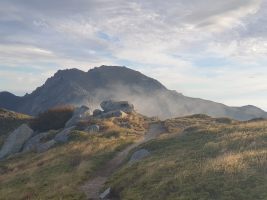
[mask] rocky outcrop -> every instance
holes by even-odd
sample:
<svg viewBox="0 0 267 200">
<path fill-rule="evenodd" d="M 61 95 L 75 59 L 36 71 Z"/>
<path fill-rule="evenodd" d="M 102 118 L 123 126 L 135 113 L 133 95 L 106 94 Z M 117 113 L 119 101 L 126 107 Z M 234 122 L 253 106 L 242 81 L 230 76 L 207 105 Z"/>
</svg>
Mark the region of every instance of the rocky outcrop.
<svg viewBox="0 0 267 200">
<path fill-rule="evenodd" d="M 61 131 L 55 136 L 54 140 L 59 143 L 64 143 L 68 141 L 70 133 L 71 133 L 71 131 L 75 129 L 75 126 L 71 126 L 73 127 L 66 128 Z"/>
<path fill-rule="evenodd" d="M 100 127 L 97 125 L 92 125 L 88 127 L 84 130 L 90 133 L 95 133 L 100 131 Z"/>
<path fill-rule="evenodd" d="M 114 111 L 104 112 L 98 117 L 103 118 L 119 117 L 123 117 L 122 118 L 127 116 L 128 115 L 124 112 L 120 110 L 116 110 Z"/>
<path fill-rule="evenodd" d="M 103 111 L 102 111 L 99 109 L 95 109 L 93 112 L 93 117 L 96 117 L 101 115 Z"/>
<path fill-rule="evenodd" d="M 56 141 L 53 139 L 44 143 L 41 143 L 37 148 L 37 152 L 40 153 L 44 152 L 48 150 L 54 146 L 55 144 L 56 146 Z"/>
<path fill-rule="evenodd" d="M 4 158 L 5 157 L 19 152 L 22 148 L 26 141 L 32 136 L 34 132 L 33 131 L 27 124 L 23 124 L 10 134 L 9 136 L 5 142 L 0 152 L 0 159 Z"/>
<path fill-rule="evenodd" d="M 40 133 L 34 136 L 27 141 L 24 146 L 22 152 L 37 151 L 38 146 L 42 145 L 41 144 L 41 140 L 46 137 L 51 133 L 49 132 L 42 132 L 44 133 Z"/>
<path fill-rule="evenodd" d="M 90 109 L 86 106 L 82 106 L 80 107 L 75 109 L 75 110 L 71 119 L 67 121 L 66 125 L 65 123 L 65 128 L 67 128 L 71 127 L 75 125 L 80 121 L 89 117 L 90 115 Z"/>
<path fill-rule="evenodd" d="M 139 161 L 150 155 L 150 152 L 148 150 L 144 149 L 141 149 L 137 151 L 133 153 L 133 154 L 130 159 L 129 163 L 131 164 L 135 162 Z"/>
<path fill-rule="evenodd" d="M 109 100 L 107 101 L 103 101 L 100 105 L 103 110 L 103 111 L 99 109 L 94 110 L 93 115 L 93 117 L 99 118 L 103 118 L 120 117 L 125 117 L 129 114 L 133 112 L 134 112 L 134 106 L 127 101 L 115 101 Z"/>
<path fill-rule="evenodd" d="M 100 105 L 101 107 L 106 113 L 112 111 L 118 111 L 118 110 L 122 111 L 126 113 L 132 113 L 134 111 L 134 107 L 132 103 L 131 105 L 128 101 L 115 101 L 109 100 L 107 101 L 103 101 Z"/>
</svg>

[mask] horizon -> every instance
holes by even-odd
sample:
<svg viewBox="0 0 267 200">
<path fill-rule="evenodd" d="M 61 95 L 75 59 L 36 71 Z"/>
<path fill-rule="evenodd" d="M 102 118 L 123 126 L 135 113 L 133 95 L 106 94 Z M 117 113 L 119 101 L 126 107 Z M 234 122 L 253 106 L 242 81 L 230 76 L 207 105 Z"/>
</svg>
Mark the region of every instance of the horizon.
<svg viewBox="0 0 267 200">
<path fill-rule="evenodd" d="M 40 86 L 57 71 L 69 68 L 75 68 L 86 71 L 96 66 L 107 65 L 124 66 L 142 73 L 159 81 L 170 90 L 174 90 L 186 96 L 200 98 L 222 103 L 231 106 L 254 105 L 267 111 L 267 86 L 265 82 L 267 78 L 267 31 L 265 27 L 267 14 L 267 2 L 260 0 L 230 0 L 226 2 L 207 0 L 189 2 L 182 0 L 178 2 L 171 0 L 165 2 L 157 1 L 135 1 L 129 2 L 121 0 L 117 1 L 78 0 L 78 1 L 69 0 L 62 2 L 47 1 L 3 0 L 0 4 L 0 61 L 0 91 L 6 91 L 19 95 L 30 93 L 36 88 Z"/>
</svg>

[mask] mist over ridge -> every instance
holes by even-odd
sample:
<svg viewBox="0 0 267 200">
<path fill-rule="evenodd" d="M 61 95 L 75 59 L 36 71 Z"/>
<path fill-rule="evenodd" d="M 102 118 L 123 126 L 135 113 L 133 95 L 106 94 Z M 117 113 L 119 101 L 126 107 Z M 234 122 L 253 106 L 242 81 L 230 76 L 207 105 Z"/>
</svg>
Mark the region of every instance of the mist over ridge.
<svg viewBox="0 0 267 200">
<path fill-rule="evenodd" d="M 267 114 L 262 110 L 253 106 L 235 107 L 231 107 L 215 102 L 197 98 L 193 98 L 187 97 L 173 90 L 169 90 L 158 81 L 139 72 L 126 67 L 116 66 L 102 66 L 91 69 L 87 72 L 76 69 L 59 70 L 41 86 L 31 93 L 19 98 L 11 93 L 5 92 L 0 93 L 0 107 L 1 107 L 28 114 L 35 115 L 47 109 L 58 105 L 69 104 L 78 106 L 83 105 L 89 106 L 92 110 L 98 107 L 99 103 L 104 100 L 110 99 L 115 100 L 125 100 L 129 101 L 135 105 L 137 111 L 148 116 L 157 116 L 163 119 L 200 113 L 209 115 L 213 117 L 228 117 L 240 120 L 248 120 L 254 118 L 266 118 Z"/>
</svg>

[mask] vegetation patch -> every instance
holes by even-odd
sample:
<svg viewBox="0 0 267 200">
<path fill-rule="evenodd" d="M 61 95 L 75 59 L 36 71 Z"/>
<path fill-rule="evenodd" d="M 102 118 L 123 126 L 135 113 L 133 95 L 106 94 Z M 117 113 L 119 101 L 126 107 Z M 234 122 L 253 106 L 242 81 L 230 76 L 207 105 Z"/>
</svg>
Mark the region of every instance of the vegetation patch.
<svg viewBox="0 0 267 200">
<path fill-rule="evenodd" d="M 72 106 L 60 106 L 58 107 L 52 108 L 46 111 L 41 113 L 35 118 L 31 121 L 30 125 L 33 130 L 36 130 L 42 132 L 50 130 L 55 130 L 60 129 L 64 127 L 66 122 L 72 117 L 74 111 L 74 107 Z"/>
</svg>

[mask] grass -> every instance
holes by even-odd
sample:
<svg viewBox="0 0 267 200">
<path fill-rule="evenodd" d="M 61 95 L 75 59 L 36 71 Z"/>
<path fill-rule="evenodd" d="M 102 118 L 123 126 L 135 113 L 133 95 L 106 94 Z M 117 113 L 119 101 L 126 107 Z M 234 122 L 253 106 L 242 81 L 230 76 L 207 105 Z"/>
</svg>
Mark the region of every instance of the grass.
<svg viewBox="0 0 267 200">
<path fill-rule="evenodd" d="M 0 146 L 1 147 L 9 132 L 13 131 L 14 130 L 19 126 L 24 123 L 28 123 L 31 118 L 30 116 L 19 113 L 13 112 L 3 109 L 0 108 Z"/>
<path fill-rule="evenodd" d="M 84 182 L 93 177 L 95 171 L 100 168 L 108 161 L 119 151 L 123 149 L 131 143 L 143 136 L 144 130 L 132 128 L 131 129 L 118 126 L 115 119 L 96 121 L 101 127 L 101 133 L 91 134 L 82 131 L 76 130 L 72 132 L 70 142 L 63 145 L 59 145 L 43 153 L 29 153 L 12 157 L 5 161 L 0 162 L 0 199 L 6 200 L 21 199 L 45 199 L 86 199 L 80 187 Z M 145 123 L 140 116 L 131 117 L 129 122 L 132 127 L 139 119 L 141 123 Z"/>
<path fill-rule="evenodd" d="M 115 195 L 119 196 L 120 199 L 127 200 L 151 199 L 156 200 L 164 199 L 173 200 L 197 200 L 201 199 L 236 200 L 242 199 L 251 200 L 267 200 L 267 121 L 238 122 L 226 119 L 216 119 L 199 115 L 187 117 L 166 120 L 165 124 L 170 133 L 158 139 L 147 143 L 138 148 L 145 148 L 152 152 L 152 156 L 132 165 L 126 165 L 109 179 L 106 187 L 111 186 Z"/>
</svg>

